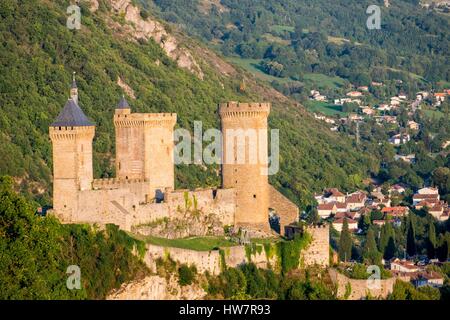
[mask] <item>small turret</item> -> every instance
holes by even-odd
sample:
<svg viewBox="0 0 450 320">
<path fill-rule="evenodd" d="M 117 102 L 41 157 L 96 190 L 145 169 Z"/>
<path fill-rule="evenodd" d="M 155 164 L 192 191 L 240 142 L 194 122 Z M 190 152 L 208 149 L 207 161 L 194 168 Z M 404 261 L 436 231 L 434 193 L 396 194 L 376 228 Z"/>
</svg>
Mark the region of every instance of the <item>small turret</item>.
<svg viewBox="0 0 450 320">
<path fill-rule="evenodd" d="M 55 120 L 50 126 L 53 127 L 83 127 L 94 126 L 94 124 L 89 120 L 81 109 L 78 105 L 76 101 L 71 98 L 69 98 L 64 107 L 58 116 Z"/>
<path fill-rule="evenodd" d="M 73 79 L 70 91 L 70 97 L 77 105 L 78 103 L 78 90 L 76 81 L 75 76 L 75 74 L 77 73 L 73 72 Z"/>
<path fill-rule="evenodd" d="M 123 94 L 119 102 L 116 107 L 115 112 L 117 114 L 129 114 L 131 113 L 131 109 L 124 95 Z"/>
</svg>

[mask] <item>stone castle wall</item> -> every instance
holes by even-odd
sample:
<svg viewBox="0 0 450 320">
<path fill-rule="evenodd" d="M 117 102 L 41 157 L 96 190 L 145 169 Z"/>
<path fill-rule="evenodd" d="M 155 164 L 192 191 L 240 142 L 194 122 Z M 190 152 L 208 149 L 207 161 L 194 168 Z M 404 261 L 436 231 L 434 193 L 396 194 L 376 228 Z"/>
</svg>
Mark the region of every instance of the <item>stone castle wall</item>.
<svg viewBox="0 0 450 320">
<path fill-rule="evenodd" d="M 131 231 L 131 227 L 154 222 L 164 218 L 181 218 L 186 210 L 196 210 L 201 214 L 207 215 L 212 214 L 216 215 L 224 226 L 234 224 L 235 208 L 235 194 L 233 189 L 201 189 L 192 191 L 186 190 L 179 190 L 173 191 L 167 188 L 162 203 L 157 203 L 152 198 L 149 202 L 148 187 L 147 181 L 138 179 L 134 180 L 100 179 L 94 181 L 92 190 L 79 191 L 71 194 L 76 204 L 77 211 L 73 213 L 69 222 L 55 212 L 63 222 L 68 222 L 106 224 L 115 224 L 124 230 Z"/>
<path fill-rule="evenodd" d="M 278 215 L 280 219 L 280 233 L 284 233 L 285 226 L 297 221 L 298 221 L 299 217 L 299 208 L 282 194 L 271 185 L 269 185 L 269 207 L 274 210 Z"/>
<path fill-rule="evenodd" d="M 397 279 L 405 281 L 409 281 L 405 278 L 399 277 L 395 277 L 387 279 L 379 280 L 379 288 L 371 288 L 368 284 L 367 280 L 351 279 L 340 273 L 334 269 L 330 269 L 329 271 L 332 281 L 337 285 L 338 291 L 337 295 L 342 298 L 345 297 L 347 285 L 350 284 L 351 289 L 351 293 L 348 297 L 349 300 L 358 300 L 365 299 L 369 295 L 376 298 L 385 298 L 393 291 L 393 287 Z"/>
<path fill-rule="evenodd" d="M 274 255 L 268 259 L 262 245 L 260 249 L 250 254 L 250 260 L 249 262 L 245 246 L 240 246 L 226 247 L 222 248 L 223 252 L 223 258 L 219 250 L 203 251 L 198 251 L 187 249 L 157 246 L 151 244 L 147 244 L 147 249 L 144 260 L 147 265 L 152 271 L 156 271 L 156 262 L 159 258 L 163 259 L 169 257 L 180 264 L 195 265 L 199 273 L 209 272 L 210 274 L 217 275 L 222 271 L 222 264 L 225 260 L 226 267 L 236 268 L 240 265 L 251 262 L 260 268 L 268 268 L 269 265 L 275 266 L 277 257 Z"/>
<path fill-rule="evenodd" d="M 328 267 L 330 263 L 330 255 L 329 236 L 330 228 L 328 224 L 327 225 L 319 226 L 307 227 L 306 232 L 312 236 L 312 241 L 310 244 L 302 254 L 302 262 L 306 266 L 314 265 L 318 265 L 324 267 Z"/>
</svg>

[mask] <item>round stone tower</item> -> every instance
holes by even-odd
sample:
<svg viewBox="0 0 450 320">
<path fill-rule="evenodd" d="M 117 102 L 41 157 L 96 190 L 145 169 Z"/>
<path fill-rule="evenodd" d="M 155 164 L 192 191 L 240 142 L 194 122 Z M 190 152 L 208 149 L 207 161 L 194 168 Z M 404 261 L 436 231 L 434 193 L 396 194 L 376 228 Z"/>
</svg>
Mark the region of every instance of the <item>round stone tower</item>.
<svg viewBox="0 0 450 320">
<path fill-rule="evenodd" d="M 62 221 L 67 222 L 72 221 L 73 215 L 77 213 L 78 207 L 77 195 L 79 191 L 92 190 L 93 174 L 92 149 L 92 144 L 95 133 L 95 128 L 94 124 L 90 122 L 76 102 L 71 98 L 67 102 L 57 118 L 49 127 L 49 132 L 53 148 L 53 208 L 56 214 Z"/>
<path fill-rule="evenodd" d="M 231 102 L 219 105 L 219 112 L 221 117 L 222 137 L 222 182 L 224 188 L 234 188 L 236 193 L 236 206 L 235 225 L 263 231 L 270 231 L 269 220 L 269 198 L 268 165 L 268 125 L 267 121 L 271 106 L 267 103 L 244 103 Z"/>
</svg>

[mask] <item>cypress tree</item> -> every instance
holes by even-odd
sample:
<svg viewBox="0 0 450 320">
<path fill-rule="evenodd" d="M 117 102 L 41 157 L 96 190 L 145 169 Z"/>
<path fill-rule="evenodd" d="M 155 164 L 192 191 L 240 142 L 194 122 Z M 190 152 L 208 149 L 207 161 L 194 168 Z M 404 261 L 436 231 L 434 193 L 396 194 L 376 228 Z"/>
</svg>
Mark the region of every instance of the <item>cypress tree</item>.
<svg viewBox="0 0 450 320">
<path fill-rule="evenodd" d="M 412 219 L 409 219 L 409 221 L 407 233 L 407 254 L 410 256 L 414 256 L 416 253 L 415 232 L 415 231 Z"/>
<path fill-rule="evenodd" d="M 434 259 L 436 255 L 436 248 L 437 242 L 435 229 L 434 224 L 432 221 L 430 221 L 428 230 L 427 245 L 427 255 L 429 259 Z"/>
<path fill-rule="evenodd" d="M 393 258 L 395 256 L 396 252 L 396 245 L 394 237 L 390 237 L 386 248 L 385 247 L 384 255 L 384 259 L 389 260 Z"/>
<path fill-rule="evenodd" d="M 375 238 L 375 234 L 373 228 L 369 228 L 363 248 L 363 258 L 365 262 L 372 264 L 379 264 L 381 261 L 381 255 L 379 251 L 378 250 Z"/>
<path fill-rule="evenodd" d="M 339 257 L 341 261 L 348 261 L 351 259 L 352 247 L 353 245 L 351 235 L 349 230 L 347 218 L 345 217 L 343 222 L 343 226 L 342 231 L 340 236 L 339 247 Z"/>
<path fill-rule="evenodd" d="M 390 259 L 395 255 L 395 231 L 391 223 L 387 223 L 382 227 L 379 242 L 379 249 L 385 259 L 389 260 Z"/>
<path fill-rule="evenodd" d="M 448 247 L 447 242 L 445 238 L 441 233 L 439 236 L 439 245 L 436 252 L 437 253 L 437 257 L 439 260 L 439 261 L 443 262 L 447 260 L 448 252 Z"/>
</svg>

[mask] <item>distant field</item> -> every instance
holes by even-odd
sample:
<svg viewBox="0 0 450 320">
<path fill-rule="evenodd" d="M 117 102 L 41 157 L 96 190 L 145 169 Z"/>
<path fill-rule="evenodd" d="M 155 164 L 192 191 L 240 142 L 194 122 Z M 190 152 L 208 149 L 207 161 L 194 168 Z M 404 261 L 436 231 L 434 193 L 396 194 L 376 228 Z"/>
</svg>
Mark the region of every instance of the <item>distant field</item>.
<svg viewBox="0 0 450 320">
<path fill-rule="evenodd" d="M 349 114 L 341 111 L 341 106 L 338 106 L 328 102 L 313 101 L 309 100 L 304 102 L 303 103 L 303 104 L 306 108 L 307 109 L 312 112 L 319 112 L 329 116 L 339 115 L 340 116 L 345 116 Z"/>
<path fill-rule="evenodd" d="M 338 89 L 344 86 L 346 82 L 345 80 L 339 77 L 331 77 L 323 74 L 313 73 L 307 73 L 309 74 L 304 74 L 303 77 L 305 81 L 314 84 L 319 89 L 329 88 L 330 89 Z"/>
<path fill-rule="evenodd" d="M 444 113 L 438 110 L 424 110 L 425 115 L 431 118 L 435 118 L 439 119 L 443 117 L 444 117 Z"/>
<path fill-rule="evenodd" d="M 333 43 L 338 45 L 342 45 L 346 43 L 351 43 L 351 41 L 345 38 L 339 37 L 328 36 L 328 42 Z M 356 45 L 361 45 L 361 43 L 357 42 L 353 43 Z"/>
<path fill-rule="evenodd" d="M 283 39 L 279 37 L 273 35 L 269 33 L 267 33 L 262 36 L 265 40 L 266 40 L 270 42 L 277 43 L 288 46 L 289 45 L 291 44 L 291 41 Z"/>
<path fill-rule="evenodd" d="M 283 31 L 293 32 L 295 31 L 295 27 L 291 26 L 277 25 L 273 25 L 275 26 L 271 26 L 271 30 L 277 32 L 285 32 Z"/>
<path fill-rule="evenodd" d="M 228 58 L 228 60 L 236 65 L 241 67 L 246 70 L 250 72 L 260 79 L 270 82 L 275 81 L 282 83 L 286 83 L 292 81 L 290 78 L 281 78 L 269 75 L 259 69 L 259 63 L 262 61 L 259 59 L 245 59 L 234 57 L 236 58 Z M 338 89 L 344 86 L 346 82 L 345 80 L 339 77 L 331 77 L 323 74 L 311 73 L 307 73 L 303 75 L 304 81 L 306 83 L 312 84 L 316 89 Z"/>
<path fill-rule="evenodd" d="M 165 247 L 173 247 L 177 248 L 188 249 L 198 251 L 209 251 L 215 249 L 219 247 L 225 247 L 236 246 L 236 243 L 227 240 L 223 237 L 196 237 L 180 239 L 167 239 L 150 236 L 145 238 L 145 242 L 152 244 Z"/>
<path fill-rule="evenodd" d="M 388 67 L 384 67 L 384 69 L 389 70 L 396 72 L 398 72 L 407 74 L 413 78 L 421 81 L 426 82 L 426 80 L 421 76 L 414 73 L 403 70 Z"/>
<path fill-rule="evenodd" d="M 282 83 L 288 82 L 293 80 L 287 78 L 281 78 L 269 75 L 265 73 L 261 70 L 259 68 L 259 63 L 262 61 L 259 59 L 252 59 L 232 58 L 228 58 L 229 61 L 237 65 L 250 72 L 260 79 L 263 80 L 270 82 L 275 81 Z"/>
</svg>

